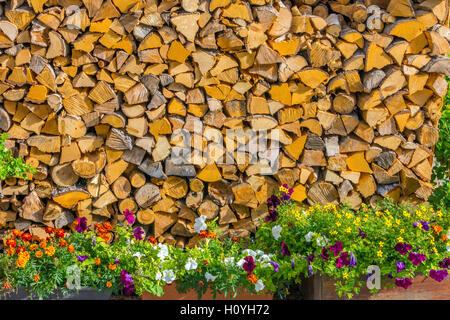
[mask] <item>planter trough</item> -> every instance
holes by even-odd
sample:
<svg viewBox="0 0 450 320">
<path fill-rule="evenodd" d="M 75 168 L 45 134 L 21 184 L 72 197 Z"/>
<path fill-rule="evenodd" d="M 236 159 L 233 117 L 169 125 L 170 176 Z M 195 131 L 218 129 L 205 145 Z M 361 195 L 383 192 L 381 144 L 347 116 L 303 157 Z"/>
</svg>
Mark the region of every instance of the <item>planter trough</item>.
<svg viewBox="0 0 450 320">
<path fill-rule="evenodd" d="M 169 285 L 164 286 L 164 295 L 160 297 L 151 294 L 147 292 L 144 292 L 141 297 L 142 300 L 198 300 L 198 295 L 196 291 L 192 289 L 185 293 L 179 293 L 176 288 L 176 283 Z M 239 293 L 235 298 L 225 297 L 223 295 L 217 294 L 215 300 L 273 300 L 273 294 L 265 293 L 259 294 L 255 294 L 248 292 Z M 212 291 L 208 290 L 204 295 L 203 293 L 201 300 L 214 300 Z"/>
<path fill-rule="evenodd" d="M 359 294 L 352 297 L 352 300 L 450 300 L 450 277 L 445 278 L 441 283 L 429 278 L 422 276 L 418 276 L 413 279 L 413 284 L 407 289 L 397 287 L 386 289 L 382 289 L 375 295 L 371 294 L 366 286 L 362 287 Z M 334 280 L 328 276 L 314 275 L 315 276 L 303 280 L 301 287 L 303 293 L 304 299 L 311 300 L 348 300 L 347 296 L 338 297 L 335 288 Z M 388 280 L 393 282 L 395 280 Z"/>
</svg>

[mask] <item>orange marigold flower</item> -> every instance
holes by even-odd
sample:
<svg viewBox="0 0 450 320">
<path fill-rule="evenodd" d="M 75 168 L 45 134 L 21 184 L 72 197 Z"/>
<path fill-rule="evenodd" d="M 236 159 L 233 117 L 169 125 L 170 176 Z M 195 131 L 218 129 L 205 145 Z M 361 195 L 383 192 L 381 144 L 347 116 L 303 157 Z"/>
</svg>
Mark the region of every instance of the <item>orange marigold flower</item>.
<svg viewBox="0 0 450 320">
<path fill-rule="evenodd" d="M 45 248 L 45 254 L 49 256 L 50 257 L 54 255 L 55 253 L 55 248 L 52 246 L 48 246 L 50 247 Z"/>
<path fill-rule="evenodd" d="M 98 224 L 96 225 L 97 231 L 98 234 L 103 234 L 107 232 L 107 229 L 100 224 Z"/>
<path fill-rule="evenodd" d="M 94 261 L 96 265 L 100 265 L 101 263 L 101 259 L 97 257 L 97 258 L 94 259 Z"/>
<path fill-rule="evenodd" d="M 43 252 L 41 251 L 36 251 L 35 254 L 36 259 L 37 258 L 41 258 L 43 256 Z"/>
<path fill-rule="evenodd" d="M 68 252 L 73 253 L 75 250 L 74 246 L 71 244 L 70 244 L 67 249 Z"/>
<path fill-rule="evenodd" d="M 29 250 L 34 251 L 38 249 L 40 247 L 36 244 L 32 244 L 29 246 Z"/>
<path fill-rule="evenodd" d="M 36 274 L 34 277 L 35 282 L 39 282 L 40 278 L 39 274 Z"/>
<path fill-rule="evenodd" d="M 64 238 L 65 233 L 64 229 L 60 228 L 61 229 L 57 229 L 56 232 L 56 236 L 60 238 Z"/>
<path fill-rule="evenodd" d="M 149 240 L 152 244 L 156 244 L 157 243 L 157 239 L 153 236 L 151 236 L 148 238 L 148 242 Z"/>
<path fill-rule="evenodd" d="M 255 284 L 258 280 L 256 276 L 257 275 L 251 274 L 248 276 L 247 275 L 247 279 L 248 279 L 250 283 Z"/>
<path fill-rule="evenodd" d="M 9 239 L 6 241 L 6 245 L 10 247 L 11 248 L 15 248 L 17 244 L 16 240 L 14 239 Z"/>
<path fill-rule="evenodd" d="M 13 237 L 20 237 L 22 235 L 22 231 L 21 231 L 17 229 L 14 229 L 10 232 L 12 232 Z"/>
<path fill-rule="evenodd" d="M 3 285 L 3 287 L 6 291 L 7 290 L 11 289 L 11 284 L 9 282 L 5 282 Z"/>
<path fill-rule="evenodd" d="M 215 237 L 216 239 L 216 233 L 212 231 L 208 232 L 208 238 L 214 239 Z"/>
<path fill-rule="evenodd" d="M 107 231 L 111 231 L 113 228 L 110 222 L 106 221 L 108 222 L 105 222 L 104 221 L 103 226 Z"/>
<path fill-rule="evenodd" d="M 207 233 L 209 232 L 205 230 L 201 230 L 199 234 L 201 238 L 207 238 L 209 233 Z"/>
<path fill-rule="evenodd" d="M 446 234 L 444 234 L 441 236 L 441 240 L 444 242 L 447 241 L 448 238 Z"/>
<path fill-rule="evenodd" d="M 46 233 L 49 234 L 53 234 L 54 232 L 54 228 L 50 227 L 46 227 L 45 230 Z"/>
<path fill-rule="evenodd" d="M 16 262 L 16 266 L 20 268 L 24 268 L 29 260 L 30 257 L 28 252 L 25 251 L 18 254 L 18 258 Z"/>
<path fill-rule="evenodd" d="M 431 226 L 435 234 L 439 234 L 442 230 L 442 227 L 438 225 L 434 225 L 432 226 Z"/>
<path fill-rule="evenodd" d="M 47 241 L 43 240 L 39 243 L 39 247 L 43 249 L 47 247 Z"/>
<path fill-rule="evenodd" d="M 8 248 L 7 251 L 8 255 L 13 256 L 15 253 L 15 249 L 13 248 Z"/>
<path fill-rule="evenodd" d="M 108 266 L 109 269 L 113 271 L 116 270 L 116 264 L 110 263 Z"/>
<path fill-rule="evenodd" d="M 61 247 L 66 247 L 67 245 L 67 241 L 63 239 L 60 239 L 58 246 Z"/>
<path fill-rule="evenodd" d="M 109 281 L 106 282 L 106 287 L 110 288 L 111 286 L 112 288 L 112 283 Z"/>
<path fill-rule="evenodd" d="M 32 238 L 30 233 L 24 233 L 23 235 L 22 233 L 21 239 L 28 242 L 29 241 L 31 241 L 31 237 Z"/>
</svg>

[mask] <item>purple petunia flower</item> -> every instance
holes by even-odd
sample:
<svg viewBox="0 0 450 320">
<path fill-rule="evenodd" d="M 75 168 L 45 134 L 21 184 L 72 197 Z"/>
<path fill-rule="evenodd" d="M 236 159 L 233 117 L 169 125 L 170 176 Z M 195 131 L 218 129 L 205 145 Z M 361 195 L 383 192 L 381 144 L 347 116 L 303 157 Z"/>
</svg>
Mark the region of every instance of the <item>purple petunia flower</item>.
<svg viewBox="0 0 450 320">
<path fill-rule="evenodd" d="M 359 233 L 357 237 L 361 237 L 362 239 L 366 239 L 367 237 L 367 235 L 363 232 L 361 228 L 359 228 Z"/>
<path fill-rule="evenodd" d="M 308 262 L 309 263 L 314 261 L 314 256 L 315 258 L 314 254 L 311 254 L 306 258 Z"/>
<path fill-rule="evenodd" d="M 400 243 L 400 242 L 395 245 L 394 249 L 400 253 L 402 255 L 404 255 L 408 253 L 408 251 L 412 249 L 412 246 L 410 244 L 404 243 Z"/>
<path fill-rule="evenodd" d="M 325 247 L 322 249 L 321 256 L 324 260 L 328 262 L 329 257 L 328 252 L 328 251 Z"/>
<path fill-rule="evenodd" d="M 275 222 L 278 218 L 279 214 L 275 209 L 271 209 L 268 214 L 265 218 L 266 221 L 270 221 Z"/>
<path fill-rule="evenodd" d="M 295 264 L 295 257 L 293 257 L 292 260 L 291 265 L 291 269 L 294 270 Z"/>
<path fill-rule="evenodd" d="M 142 240 L 143 238 L 144 232 L 142 228 L 141 227 L 137 227 L 139 228 L 134 229 L 133 234 L 136 240 Z"/>
<path fill-rule="evenodd" d="M 417 266 L 421 264 L 420 263 L 426 260 L 426 255 L 412 252 L 410 252 L 408 258 L 413 264 Z"/>
<path fill-rule="evenodd" d="M 421 222 L 422 228 L 423 230 L 428 231 L 429 231 L 429 225 L 427 221 L 418 221 L 416 222 L 412 225 L 416 228 L 419 222 L 420 224 Z"/>
<path fill-rule="evenodd" d="M 87 221 L 86 217 L 76 218 L 77 223 L 76 228 L 75 228 L 78 233 L 82 233 L 87 230 L 88 226 L 87 225 Z"/>
<path fill-rule="evenodd" d="M 446 269 L 450 269 L 450 258 L 445 258 L 440 262 L 439 263 L 439 268 Z"/>
<path fill-rule="evenodd" d="M 343 246 L 341 241 L 339 241 L 334 244 L 335 245 L 330 246 L 330 251 L 332 251 L 333 252 L 335 257 L 338 256 L 341 251 L 343 251 Z"/>
<path fill-rule="evenodd" d="M 252 256 L 248 256 L 244 258 L 244 262 L 245 261 L 242 267 L 248 274 L 251 274 L 254 269 L 255 269 L 256 265 Z"/>
<path fill-rule="evenodd" d="M 279 271 L 279 264 L 273 261 L 269 261 L 269 263 L 273 266 L 275 274 L 276 273 Z"/>
<path fill-rule="evenodd" d="M 352 251 L 351 253 L 349 265 L 349 267 L 355 267 L 357 266 L 357 262 L 355 257 Z"/>
<path fill-rule="evenodd" d="M 93 245 L 94 248 L 96 245 L 96 239 L 94 235 L 92 235 Z"/>
<path fill-rule="evenodd" d="M 135 221 L 134 213 L 130 211 L 127 208 L 123 213 L 126 221 L 130 224 L 133 224 Z"/>
<path fill-rule="evenodd" d="M 406 289 L 413 284 L 412 283 L 411 279 L 404 277 L 406 278 L 396 278 L 395 283 L 395 284 L 397 287 L 401 287 L 405 289 Z"/>
<path fill-rule="evenodd" d="M 406 267 L 404 263 L 405 262 L 398 261 L 400 262 L 396 262 L 397 272 L 397 273 L 401 272 L 401 271 L 406 269 Z"/>
<path fill-rule="evenodd" d="M 126 270 L 122 270 L 120 276 L 121 276 L 121 280 L 120 281 L 123 285 L 124 288 L 123 288 L 125 295 L 130 296 L 134 291 L 135 290 L 134 283 L 131 276 Z"/>
<path fill-rule="evenodd" d="M 82 256 L 78 256 L 77 259 L 78 262 L 85 262 L 83 261 L 87 260 L 88 256 L 84 255 Z"/>
<path fill-rule="evenodd" d="M 314 274 L 313 269 L 311 265 L 309 265 L 308 268 L 308 274 L 309 276 L 313 276 Z"/>
<path fill-rule="evenodd" d="M 342 252 L 340 256 L 336 260 L 336 267 L 338 268 L 342 268 L 344 266 L 349 266 L 350 262 L 348 259 L 348 253 L 346 252 Z"/>
<path fill-rule="evenodd" d="M 281 247 L 282 247 L 281 250 L 280 250 L 284 257 L 285 256 L 290 256 L 291 253 L 290 252 L 288 248 L 288 247 L 285 242 L 282 242 Z"/>
<path fill-rule="evenodd" d="M 275 195 L 272 195 L 267 201 L 268 206 L 271 207 L 276 208 L 281 202 L 279 198 Z"/>
<path fill-rule="evenodd" d="M 448 275 L 448 271 L 446 270 L 430 270 L 430 277 L 438 282 L 440 282 L 444 280 Z"/>
</svg>

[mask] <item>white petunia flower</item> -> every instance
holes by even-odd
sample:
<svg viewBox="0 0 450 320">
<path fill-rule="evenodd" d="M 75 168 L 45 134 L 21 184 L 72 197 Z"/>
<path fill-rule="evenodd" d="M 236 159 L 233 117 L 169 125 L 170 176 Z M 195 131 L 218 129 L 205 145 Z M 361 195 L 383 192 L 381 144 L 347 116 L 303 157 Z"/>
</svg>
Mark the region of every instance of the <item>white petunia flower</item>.
<svg viewBox="0 0 450 320">
<path fill-rule="evenodd" d="M 264 268 L 265 267 L 271 266 L 272 265 L 268 262 L 271 261 L 270 256 L 265 254 L 261 256 L 258 261 L 262 263 Z"/>
<path fill-rule="evenodd" d="M 256 254 L 259 255 L 264 255 L 264 252 L 260 250 L 256 250 Z"/>
<path fill-rule="evenodd" d="M 255 291 L 258 292 L 264 289 L 265 287 L 263 282 L 261 279 L 257 281 L 255 285 Z"/>
<path fill-rule="evenodd" d="M 145 254 L 139 253 L 141 252 L 137 252 L 133 254 L 133 256 L 138 258 L 140 260 L 141 257 L 145 257 Z"/>
<path fill-rule="evenodd" d="M 196 269 L 198 265 L 196 261 L 194 259 L 190 258 L 189 258 L 185 265 L 185 269 L 189 271 L 190 270 L 194 270 Z"/>
<path fill-rule="evenodd" d="M 322 236 L 322 237 L 317 238 L 317 245 L 321 247 L 323 247 L 327 244 L 328 240 L 326 237 Z"/>
<path fill-rule="evenodd" d="M 214 282 L 217 277 L 218 276 L 214 276 L 208 272 L 206 272 L 205 275 L 205 277 L 207 281 L 211 281 Z"/>
<path fill-rule="evenodd" d="M 228 257 L 230 258 L 225 258 L 224 261 L 225 265 L 233 265 L 234 263 L 234 257 Z"/>
<path fill-rule="evenodd" d="M 208 228 L 205 222 L 207 218 L 206 216 L 202 215 L 201 216 L 195 219 L 194 228 L 197 233 L 201 233 L 200 232 L 207 229 Z"/>
<path fill-rule="evenodd" d="M 310 231 L 312 232 L 308 232 L 305 236 L 305 238 L 307 242 L 311 242 L 313 235 L 314 237 L 314 232 Z"/>
<path fill-rule="evenodd" d="M 282 227 L 279 225 L 272 227 L 272 231 L 273 237 L 276 239 L 274 240 L 278 240 L 281 236 Z"/>
<path fill-rule="evenodd" d="M 243 249 L 243 253 L 247 255 L 248 256 L 253 256 L 251 257 L 256 258 L 257 254 L 256 252 L 250 249 L 245 249 L 244 251 Z"/>
<path fill-rule="evenodd" d="M 174 272 L 171 270 L 163 270 L 163 275 L 162 279 L 167 283 L 169 284 L 173 282 L 175 279 L 176 278 Z"/>
<path fill-rule="evenodd" d="M 236 265 L 239 267 L 242 267 L 245 262 L 245 261 L 243 258 L 239 260 Z"/>
<path fill-rule="evenodd" d="M 158 245 L 160 249 L 160 250 L 157 255 L 159 259 L 164 259 L 169 255 L 168 246 L 165 244 L 160 244 Z"/>
<path fill-rule="evenodd" d="M 158 271 L 155 276 L 155 280 L 159 281 L 160 279 L 161 281 L 162 275 L 160 271 L 159 271 Z"/>
</svg>

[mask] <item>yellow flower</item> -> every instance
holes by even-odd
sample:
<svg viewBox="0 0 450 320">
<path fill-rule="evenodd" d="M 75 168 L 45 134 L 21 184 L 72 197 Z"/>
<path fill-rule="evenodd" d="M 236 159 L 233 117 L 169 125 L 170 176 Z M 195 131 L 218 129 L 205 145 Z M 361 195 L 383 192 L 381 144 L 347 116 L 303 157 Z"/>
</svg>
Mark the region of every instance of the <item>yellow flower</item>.
<svg viewBox="0 0 450 320">
<path fill-rule="evenodd" d="M 398 225 L 402 224 L 401 223 L 400 219 L 395 219 L 395 223 Z"/>
<path fill-rule="evenodd" d="M 339 219 L 343 216 L 340 214 L 335 215 L 338 217 L 336 218 L 340 218 Z"/>
<path fill-rule="evenodd" d="M 345 272 L 344 271 L 343 278 L 346 279 L 348 278 L 348 274 Z"/>
<path fill-rule="evenodd" d="M 352 232 L 351 231 L 351 228 L 349 227 L 344 230 L 348 233 Z"/>
<path fill-rule="evenodd" d="M 363 219 L 363 222 L 367 222 L 368 220 L 367 216 L 366 218 L 365 216 Z"/>
<path fill-rule="evenodd" d="M 379 244 L 379 245 L 381 248 L 384 247 L 384 242 L 380 241 Z"/>
<path fill-rule="evenodd" d="M 338 232 L 334 230 L 329 232 L 331 233 L 329 234 L 333 235 L 337 235 L 338 233 Z"/>
<path fill-rule="evenodd" d="M 340 227 L 341 225 L 342 224 L 338 221 L 337 223 L 336 221 L 336 226 Z"/>
<path fill-rule="evenodd" d="M 346 218 L 351 219 L 353 216 L 349 213 L 347 213 L 345 214 Z"/>
<path fill-rule="evenodd" d="M 398 242 L 404 242 L 404 241 L 403 237 L 399 237 L 397 238 Z"/>
<path fill-rule="evenodd" d="M 422 224 L 419 222 L 417 222 L 417 228 L 420 229 L 422 228 Z"/>
<path fill-rule="evenodd" d="M 434 247 L 433 250 L 436 255 L 440 254 L 439 253 L 436 247 Z"/>
<path fill-rule="evenodd" d="M 382 257 L 383 255 L 383 253 L 380 249 L 377 253 L 378 258 L 379 257 Z"/>
<path fill-rule="evenodd" d="M 385 222 L 386 226 L 390 227 L 392 224 L 390 220 L 385 220 Z"/>
<path fill-rule="evenodd" d="M 437 210 L 437 214 L 440 218 L 442 216 L 442 212 L 440 209 L 438 212 Z"/>
<path fill-rule="evenodd" d="M 404 229 L 400 229 L 399 233 L 400 232 L 402 234 L 405 232 Z"/>
<path fill-rule="evenodd" d="M 410 213 L 409 213 L 405 211 L 403 211 L 403 215 L 406 217 L 410 217 Z"/>
</svg>

